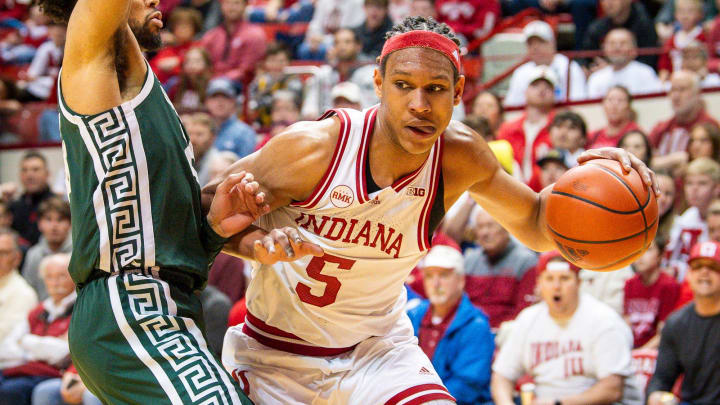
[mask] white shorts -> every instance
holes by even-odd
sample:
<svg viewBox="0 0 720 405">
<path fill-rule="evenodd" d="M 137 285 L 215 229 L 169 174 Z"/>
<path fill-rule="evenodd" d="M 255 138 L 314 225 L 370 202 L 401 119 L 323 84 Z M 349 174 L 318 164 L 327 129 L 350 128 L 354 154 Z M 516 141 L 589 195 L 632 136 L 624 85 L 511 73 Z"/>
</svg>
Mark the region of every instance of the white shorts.
<svg viewBox="0 0 720 405">
<path fill-rule="evenodd" d="M 317 357 L 294 354 L 266 346 L 244 333 L 241 325 L 230 328 L 225 335 L 222 357 L 222 361 L 227 370 L 236 378 L 247 395 L 258 405 L 270 404 L 307 405 L 416 405 L 438 400 L 456 402 L 441 382 L 429 360 L 419 347 L 408 317 L 403 315 L 387 336 L 370 338 L 360 343 L 353 350 L 335 356 Z"/>
</svg>

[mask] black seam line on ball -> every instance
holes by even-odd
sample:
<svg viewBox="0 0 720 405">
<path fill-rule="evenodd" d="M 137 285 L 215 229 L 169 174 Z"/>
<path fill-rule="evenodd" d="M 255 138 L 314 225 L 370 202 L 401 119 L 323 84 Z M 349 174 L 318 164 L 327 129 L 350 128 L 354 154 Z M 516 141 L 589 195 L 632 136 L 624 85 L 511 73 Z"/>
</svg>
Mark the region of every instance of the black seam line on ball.
<svg viewBox="0 0 720 405">
<path fill-rule="evenodd" d="M 643 230 L 632 235 L 617 239 L 613 240 L 597 241 L 592 241 L 584 240 L 569 238 L 559 233 L 552 228 L 548 224 L 548 229 L 552 232 L 557 236 L 565 240 L 578 243 L 593 244 L 606 244 L 624 241 L 636 237 L 651 228 L 655 225 L 656 220 L 648 227 Z M 645 246 L 645 244 L 642 245 Z"/>
<path fill-rule="evenodd" d="M 648 239 L 648 230 L 652 225 L 648 226 L 646 215 L 644 211 L 644 207 L 642 207 L 639 200 L 630 186 L 620 177 L 613 171 L 601 165 L 591 163 L 592 166 L 598 167 L 602 170 L 610 174 L 623 184 L 633 196 L 637 203 L 639 208 L 641 208 L 641 213 L 645 226 L 645 234 L 643 244 L 643 246 L 647 245 Z M 650 199 L 650 194 L 653 190 L 648 190 L 648 203 Z"/>
<path fill-rule="evenodd" d="M 649 196 L 647 201 L 644 206 L 638 209 L 630 211 L 625 211 L 615 210 L 611 208 L 606 207 L 598 203 L 591 200 L 561 191 L 554 191 L 554 190 L 550 192 L 553 194 L 560 195 L 579 200 L 610 212 L 622 215 L 629 215 L 637 213 L 643 211 L 646 207 L 649 202 Z"/>
</svg>

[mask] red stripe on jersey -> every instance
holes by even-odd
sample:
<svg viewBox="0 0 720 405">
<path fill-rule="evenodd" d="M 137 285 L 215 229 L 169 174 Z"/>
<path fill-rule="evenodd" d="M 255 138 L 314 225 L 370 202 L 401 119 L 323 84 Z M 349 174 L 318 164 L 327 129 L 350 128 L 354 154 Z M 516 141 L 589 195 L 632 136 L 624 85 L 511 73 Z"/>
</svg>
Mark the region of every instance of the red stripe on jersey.
<svg viewBox="0 0 720 405">
<path fill-rule="evenodd" d="M 266 346 L 279 350 L 295 354 L 317 357 L 333 356 L 345 353 L 354 349 L 355 345 L 350 347 L 336 348 L 330 348 L 315 346 L 304 345 L 277 340 L 257 333 L 245 324 L 242 329 L 244 333 Z"/>
<path fill-rule="evenodd" d="M 394 182 L 391 186 L 396 192 L 398 192 L 411 183 L 419 174 L 424 167 L 425 163 L 414 171 L 403 177 Z"/>
<path fill-rule="evenodd" d="M 312 208 L 318 203 L 331 183 L 334 176 L 337 171 L 348 141 L 351 126 L 349 117 L 345 111 L 338 109 L 336 110 L 330 110 L 323 115 L 320 120 L 325 119 L 336 114 L 340 120 L 340 126 L 339 137 L 329 166 L 322 178 L 311 195 L 303 201 L 299 202 L 294 202 L 289 205 L 304 208 Z"/>
<path fill-rule="evenodd" d="M 431 393 L 422 395 L 407 402 L 402 405 L 421 405 L 433 400 L 446 400 L 456 402 L 455 398 L 448 394 L 444 393 Z"/>
<path fill-rule="evenodd" d="M 266 333 L 281 337 L 293 339 L 302 340 L 302 339 L 295 335 L 272 326 L 268 325 L 263 321 L 259 319 L 253 315 L 249 312 L 247 312 L 245 321 L 249 323 L 258 329 Z"/>
<path fill-rule="evenodd" d="M 371 108 L 366 112 L 363 127 L 362 140 L 358 152 L 358 156 L 356 160 L 356 187 L 358 196 L 358 200 L 361 204 L 369 201 L 367 190 L 367 180 L 365 177 L 365 164 L 368 154 L 368 145 L 374 129 L 375 121 L 377 114 L 377 107 Z"/>
<path fill-rule="evenodd" d="M 432 158 L 431 177 L 429 192 L 421 213 L 418 229 L 418 245 L 421 250 L 426 250 L 430 248 L 429 223 L 431 210 L 438 188 L 440 170 L 442 170 L 441 164 L 442 156 L 443 136 L 441 135 L 436 144 Z"/>
<path fill-rule="evenodd" d="M 444 386 L 437 384 L 423 384 L 408 388 L 395 395 L 386 401 L 385 405 L 396 405 L 401 401 L 415 394 L 427 391 L 443 391 L 450 399 L 450 400 L 454 401 L 456 400 L 452 397 Z"/>
</svg>

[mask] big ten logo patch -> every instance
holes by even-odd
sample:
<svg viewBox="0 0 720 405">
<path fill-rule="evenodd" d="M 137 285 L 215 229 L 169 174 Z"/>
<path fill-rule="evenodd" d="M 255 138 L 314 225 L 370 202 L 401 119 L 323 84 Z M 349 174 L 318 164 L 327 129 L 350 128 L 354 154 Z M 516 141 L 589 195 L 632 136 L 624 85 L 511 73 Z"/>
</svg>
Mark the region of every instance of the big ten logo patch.
<svg viewBox="0 0 720 405">
<path fill-rule="evenodd" d="M 330 197 L 331 203 L 335 206 L 339 208 L 345 208 L 351 205 L 354 200 L 354 196 L 351 188 L 345 185 L 337 185 L 331 192 Z"/>
<path fill-rule="evenodd" d="M 425 196 L 426 192 L 426 188 L 414 187 L 408 187 L 406 193 L 406 195 L 410 196 L 421 197 Z"/>
</svg>

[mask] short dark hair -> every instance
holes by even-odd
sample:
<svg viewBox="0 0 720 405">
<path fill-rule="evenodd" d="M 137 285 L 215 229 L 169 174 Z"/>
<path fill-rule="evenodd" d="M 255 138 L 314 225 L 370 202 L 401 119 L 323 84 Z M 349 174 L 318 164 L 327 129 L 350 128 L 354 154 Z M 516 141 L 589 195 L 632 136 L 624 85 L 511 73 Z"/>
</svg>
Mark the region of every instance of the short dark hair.
<svg viewBox="0 0 720 405">
<path fill-rule="evenodd" d="M 168 27 L 170 31 L 174 30 L 176 25 L 180 23 L 187 22 L 191 23 L 196 33 L 200 32 L 202 30 L 203 20 L 202 14 L 197 10 L 192 8 L 186 7 L 176 7 L 170 14 L 168 21 Z"/>
<path fill-rule="evenodd" d="M 565 110 L 560 112 L 556 114 L 550 126 L 551 128 L 557 126 L 561 125 L 567 122 L 573 127 L 580 130 L 584 139 L 587 135 L 586 124 L 583 118 L 578 114 L 569 110 Z"/>
<path fill-rule="evenodd" d="M 447 24 L 438 22 L 432 17 L 415 16 L 413 17 L 407 17 L 400 23 L 394 25 L 392 29 L 386 33 L 385 38 L 387 40 L 397 35 L 413 31 L 427 31 L 440 34 L 453 41 L 458 47 L 461 45 L 460 41 Z M 379 72 L 384 77 L 388 55 L 381 59 Z M 453 79 L 455 83 L 459 78 L 459 73 L 453 63 Z"/>
<path fill-rule="evenodd" d="M 22 156 L 21 161 L 24 161 L 35 158 L 42 160 L 42 161 L 47 168 L 47 160 L 45 156 L 43 154 L 36 150 L 29 150 Z"/>
<path fill-rule="evenodd" d="M 62 219 L 71 220 L 71 212 L 69 203 L 61 198 L 53 196 L 48 198 L 41 203 L 38 208 L 38 213 L 39 219 L 47 215 L 52 212 L 59 214 Z"/>
<path fill-rule="evenodd" d="M 469 127 L 474 130 L 483 137 L 486 141 L 490 141 L 495 139 L 495 135 L 488 120 L 486 118 L 477 116 L 466 116 L 462 122 Z"/>
<path fill-rule="evenodd" d="M 54 22 L 63 24 L 67 24 L 74 8 L 78 0 L 34 0 L 34 4 L 39 5 L 42 12 Z"/>
<path fill-rule="evenodd" d="M 292 59 L 292 53 L 288 47 L 284 43 L 277 41 L 273 41 L 268 44 L 265 54 L 265 58 L 278 54 L 284 53 L 288 58 L 288 59 Z"/>
<path fill-rule="evenodd" d="M 384 8 L 388 8 L 389 4 L 389 0 L 364 0 L 364 4 L 365 6 L 369 5 L 373 5 L 378 6 Z"/>
</svg>

